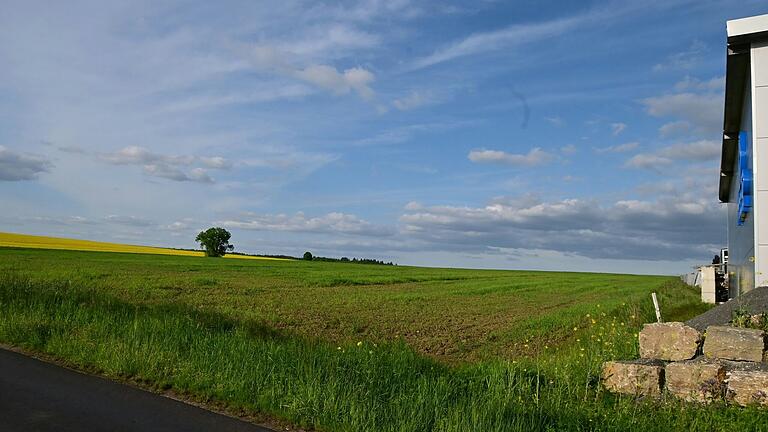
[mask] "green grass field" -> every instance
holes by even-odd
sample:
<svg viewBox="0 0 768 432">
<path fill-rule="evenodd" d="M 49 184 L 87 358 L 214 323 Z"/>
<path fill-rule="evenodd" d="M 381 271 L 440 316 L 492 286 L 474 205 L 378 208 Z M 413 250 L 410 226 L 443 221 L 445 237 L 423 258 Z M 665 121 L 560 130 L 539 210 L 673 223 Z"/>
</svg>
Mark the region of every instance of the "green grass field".
<svg viewBox="0 0 768 432">
<path fill-rule="evenodd" d="M 722 406 L 689 406 L 673 401 L 639 401 L 607 394 L 599 387 L 599 368 L 603 360 L 637 356 L 636 331 L 653 317 L 649 293 L 657 291 L 666 320 L 684 320 L 707 309 L 698 300 L 698 293 L 667 277 L 603 274 L 441 269 L 292 261 L 228 260 L 171 256 L 0 248 L 0 341 L 51 356 L 79 368 L 173 392 L 196 400 L 256 415 L 266 414 L 298 425 L 327 431 L 688 430 L 758 430 L 767 423 L 761 411 Z"/>
</svg>

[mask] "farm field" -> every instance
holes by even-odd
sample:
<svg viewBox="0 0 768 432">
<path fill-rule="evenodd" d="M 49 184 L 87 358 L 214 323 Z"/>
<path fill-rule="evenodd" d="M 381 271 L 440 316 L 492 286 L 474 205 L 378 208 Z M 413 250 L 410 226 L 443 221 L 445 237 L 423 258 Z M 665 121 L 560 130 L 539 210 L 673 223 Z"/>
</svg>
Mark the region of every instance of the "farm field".
<svg viewBox="0 0 768 432">
<path fill-rule="evenodd" d="M 145 246 L 102 242 L 65 238 L 32 235 L 0 232 L 0 247 L 31 248 L 38 249 L 71 250 L 106 252 L 133 253 L 161 255 L 186 256 L 204 257 L 204 252 L 196 251 Z M 250 259 L 279 260 L 282 258 L 264 257 L 230 254 L 225 258 Z"/>
<path fill-rule="evenodd" d="M 52 356 L 73 366 L 249 414 L 275 417 L 299 426 L 331 431 L 676 430 L 758 430 L 766 419 L 760 411 L 726 407 L 716 410 L 673 402 L 637 401 L 604 393 L 599 387 L 599 367 L 603 360 L 636 357 L 636 331 L 654 317 L 648 294 L 657 291 L 666 320 L 684 320 L 706 310 L 695 292 L 671 277 L 604 274 L 444 269 L 302 261 L 232 260 L 177 256 L 11 248 L 0 248 L 0 342 Z"/>
</svg>

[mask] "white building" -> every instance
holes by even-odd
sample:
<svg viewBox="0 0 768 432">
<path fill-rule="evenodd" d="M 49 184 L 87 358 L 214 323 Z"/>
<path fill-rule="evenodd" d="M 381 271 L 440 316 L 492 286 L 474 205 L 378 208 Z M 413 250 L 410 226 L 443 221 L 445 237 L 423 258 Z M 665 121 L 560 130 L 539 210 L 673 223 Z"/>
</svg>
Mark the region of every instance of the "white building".
<svg viewBox="0 0 768 432">
<path fill-rule="evenodd" d="M 768 285 L 768 14 L 727 21 L 727 34 L 728 38 L 723 135 L 719 195 L 720 201 L 727 203 L 728 213 L 729 280 L 731 298 L 759 286 Z"/>
</svg>

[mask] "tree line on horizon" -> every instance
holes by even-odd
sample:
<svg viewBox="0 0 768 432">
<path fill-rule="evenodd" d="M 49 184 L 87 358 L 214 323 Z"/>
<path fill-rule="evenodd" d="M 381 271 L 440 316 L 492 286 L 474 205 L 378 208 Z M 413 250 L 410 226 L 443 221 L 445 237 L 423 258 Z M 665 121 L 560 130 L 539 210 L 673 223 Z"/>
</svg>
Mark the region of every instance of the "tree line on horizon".
<svg viewBox="0 0 768 432">
<path fill-rule="evenodd" d="M 392 262 L 367 258 L 358 258 L 354 257 L 351 259 L 345 256 L 340 258 L 336 258 L 315 256 L 309 251 L 304 253 L 302 258 L 287 255 L 249 254 L 238 252 L 234 252 L 234 245 L 230 244 L 231 233 L 225 229 L 220 227 L 213 227 L 203 231 L 196 236 L 195 241 L 199 242 L 207 257 L 221 257 L 228 253 L 234 255 L 252 256 L 312 261 L 331 262 L 344 262 L 362 264 L 389 265 L 397 265 Z"/>
</svg>

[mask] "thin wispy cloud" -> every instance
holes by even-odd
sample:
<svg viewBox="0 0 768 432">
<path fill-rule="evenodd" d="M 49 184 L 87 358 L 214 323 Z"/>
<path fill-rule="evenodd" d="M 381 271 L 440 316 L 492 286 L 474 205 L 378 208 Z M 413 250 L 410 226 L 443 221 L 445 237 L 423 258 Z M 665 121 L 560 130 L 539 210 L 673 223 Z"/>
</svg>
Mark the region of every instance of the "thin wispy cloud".
<svg viewBox="0 0 768 432">
<path fill-rule="evenodd" d="M 624 153 L 632 151 L 638 148 L 641 145 L 637 142 L 629 142 L 625 143 L 616 145 L 595 148 L 594 151 L 599 154 L 606 153 Z"/>
<path fill-rule="evenodd" d="M 625 129 L 626 131 L 627 125 L 624 123 L 618 122 L 616 123 L 612 123 L 611 126 L 612 134 L 613 136 L 617 136 L 623 132 Z"/>
<path fill-rule="evenodd" d="M 528 167 L 541 165 L 549 163 L 557 159 L 554 155 L 537 147 L 532 149 L 528 153 L 522 154 L 515 154 L 497 150 L 473 150 L 467 156 L 470 161 L 477 163 L 492 163 L 523 167 Z"/>
</svg>

